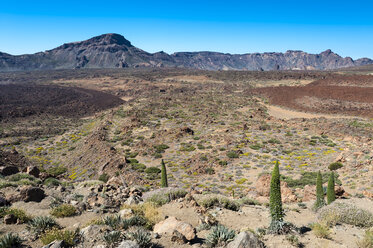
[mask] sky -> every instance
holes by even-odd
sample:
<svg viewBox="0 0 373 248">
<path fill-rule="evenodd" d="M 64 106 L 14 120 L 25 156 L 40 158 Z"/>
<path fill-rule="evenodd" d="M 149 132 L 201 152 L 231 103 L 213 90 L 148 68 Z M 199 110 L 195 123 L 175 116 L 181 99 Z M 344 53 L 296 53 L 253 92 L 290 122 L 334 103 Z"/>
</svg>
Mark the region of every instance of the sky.
<svg viewBox="0 0 373 248">
<path fill-rule="evenodd" d="M 322 1 L 316 0 L 310 1 L 292 0 L 242 1 L 232 0 L 198 1 L 194 0 L 152 1 L 130 0 L 112 1 L 108 0 L 74 1 L 0 0 L 0 51 L 16 55 L 39 52 L 54 48 L 65 43 L 83 40 L 106 33 L 117 33 L 122 35 L 135 46 L 149 52 L 164 51 L 168 53 L 184 51 L 214 51 L 228 53 L 283 52 L 290 50 L 301 50 L 311 53 L 319 53 L 329 48 L 340 55 L 355 58 L 368 57 L 373 58 L 373 1 Z"/>
</svg>

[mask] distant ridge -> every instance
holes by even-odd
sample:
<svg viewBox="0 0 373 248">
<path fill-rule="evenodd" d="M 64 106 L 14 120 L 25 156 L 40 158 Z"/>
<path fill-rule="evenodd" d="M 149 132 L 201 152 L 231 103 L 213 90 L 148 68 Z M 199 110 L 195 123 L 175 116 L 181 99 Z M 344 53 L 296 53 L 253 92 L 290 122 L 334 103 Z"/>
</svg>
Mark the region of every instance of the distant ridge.
<svg viewBox="0 0 373 248">
<path fill-rule="evenodd" d="M 134 46 L 126 39 L 122 35 L 111 33 L 97 36 L 87 40 L 78 42 L 67 43 L 48 51 L 30 54 L 15 56 L 5 53 L 0 52 L 0 71 L 13 71 L 36 70 L 93 68 L 158 67 L 169 67 L 188 68 L 208 70 L 253 70 L 257 71 L 284 70 L 329 70 L 373 64 L 373 60 L 367 58 L 363 58 L 355 60 L 349 57 L 344 58 L 333 52 L 329 49 L 319 54 L 311 54 L 301 51 L 294 51 L 290 50 L 284 53 L 269 52 L 267 53 L 233 54 L 206 51 L 200 52 L 180 52 L 169 54 L 164 52 L 150 53 L 144 51 Z"/>
</svg>

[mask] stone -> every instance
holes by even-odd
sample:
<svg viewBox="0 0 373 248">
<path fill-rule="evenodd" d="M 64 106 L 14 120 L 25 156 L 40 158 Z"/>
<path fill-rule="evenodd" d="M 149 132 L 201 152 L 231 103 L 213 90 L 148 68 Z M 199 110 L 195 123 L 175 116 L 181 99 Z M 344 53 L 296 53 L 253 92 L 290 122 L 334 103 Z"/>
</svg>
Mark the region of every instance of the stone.
<svg viewBox="0 0 373 248">
<path fill-rule="evenodd" d="M 40 174 L 40 169 L 39 171 L 38 167 L 34 166 L 31 166 L 27 167 L 26 173 L 35 177 L 38 178 Z"/>
<path fill-rule="evenodd" d="M 134 241 L 129 240 L 125 240 L 121 242 L 117 248 L 140 248 L 140 246 Z"/>
<path fill-rule="evenodd" d="M 31 202 L 29 201 L 37 202 L 41 202 L 45 197 L 45 195 L 44 190 L 38 187 L 27 187 L 20 190 L 20 199 L 25 202 Z"/>
<path fill-rule="evenodd" d="M 175 243 L 181 244 L 185 244 L 187 241 L 187 240 L 184 235 L 179 232 L 180 231 L 174 230 L 172 233 L 171 241 Z"/>
<path fill-rule="evenodd" d="M 265 246 L 263 242 L 257 238 L 254 234 L 246 232 L 240 232 L 234 239 L 234 240 L 229 243 L 228 242 L 227 248 L 265 248 Z"/>
<path fill-rule="evenodd" d="M 133 211 L 130 209 L 123 209 L 119 211 L 119 215 L 123 218 L 125 218 L 133 214 Z"/>
<path fill-rule="evenodd" d="M 0 207 L 6 206 L 10 204 L 9 203 L 4 197 L 0 196 Z"/>
<path fill-rule="evenodd" d="M 304 188 L 303 193 L 304 191 L 303 198 L 302 200 L 304 201 L 304 202 L 316 200 L 316 186 L 314 185 L 305 185 Z"/>
<path fill-rule="evenodd" d="M 81 228 L 80 234 L 84 241 L 85 240 L 94 241 L 99 239 L 102 235 L 103 231 L 103 226 L 99 225 L 90 225 L 86 227 L 82 229 Z"/>
<path fill-rule="evenodd" d="M 0 167 L 0 174 L 4 176 L 8 176 L 19 173 L 19 169 L 15 166 L 11 165 L 6 165 L 8 166 L 4 166 Z"/>
<path fill-rule="evenodd" d="M 163 234 L 167 234 L 172 235 L 173 231 L 175 230 L 179 232 L 183 235 L 184 235 L 187 240 L 193 240 L 196 236 L 196 231 L 194 227 L 188 223 L 182 222 L 178 220 L 174 217 L 170 217 L 165 220 L 158 223 L 154 226 L 154 233 Z"/>
<path fill-rule="evenodd" d="M 43 248 L 62 248 L 66 247 L 66 245 L 64 241 L 62 240 L 58 240 L 54 241 L 47 245 L 42 247 Z"/>
<path fill-rule="evenodd" d="M 269 197 L 270 191 L 271 175 L 267 174 L 266 174 L 259 177 L 256 183 L 256 191 L 259 196 L 262 196 Z M 292 202 L 296 202 L 297 198 L 292 189 L 288 187 L 287 183 L 285 182 L 281 182 L 281 194 L 283 202 L 289 203 Z"/>
<path fill-rule="evenodd" d="M 7 224 L 16 224 L 17 222 L 17 218 L 12 214 L 7 214 L 9 215 L 5 215 L 4 218 L 4 223 Z"/>
</svg>

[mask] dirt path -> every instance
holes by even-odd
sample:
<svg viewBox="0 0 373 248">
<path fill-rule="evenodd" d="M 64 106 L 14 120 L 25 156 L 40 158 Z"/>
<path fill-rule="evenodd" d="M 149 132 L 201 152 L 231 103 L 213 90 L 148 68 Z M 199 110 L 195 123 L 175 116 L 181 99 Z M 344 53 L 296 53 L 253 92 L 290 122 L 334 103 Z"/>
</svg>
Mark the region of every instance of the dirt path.
<svg viewBox="0 0 373 248">
<path fill-rule="evenodd" d="M 308 113 L 299 111 L 291 110 L 276 106 L 271 105 L 267 105 L 265 104 L 268 110 L 269 115 L 279 119 L 285 119 L 304 118 L 308 119 L 317 118 L 324 118 L 331 119 L 346 118 L 350 119 L 351 118 L 360 118 L 358 117 L 351 116 L 337 115 L 326 114 Z"/>
</svg>

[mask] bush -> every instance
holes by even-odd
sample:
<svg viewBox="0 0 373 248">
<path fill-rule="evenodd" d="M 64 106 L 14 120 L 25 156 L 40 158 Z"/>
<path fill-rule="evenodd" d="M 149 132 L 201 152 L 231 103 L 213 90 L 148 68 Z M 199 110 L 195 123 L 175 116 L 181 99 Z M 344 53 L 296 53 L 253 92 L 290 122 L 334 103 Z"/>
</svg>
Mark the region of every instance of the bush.
<svg viewBox="0 0 373 248">
<path fill-rule="evenodd" d="M 205 208 L 219 207 L 227 209 L 234 211 L 238 211 L 240 208 L 240 204 L 237 202 L 224 197 L 218 197 L 214 196 L 216 197 L 212 197 L 204 199 L 197 203 Z"/>
<path fill-rule="evenodd" d="M 211 231 L 208 235 L 206 239 L 210 247 L 223 247 L 228 243 L 234 239 L 236 234 L 235 233 L 234 231 L 229 229 L 224 226 L 220 225 L 212 227 Z"/>
<path fill-rule="evenodd" d="M 100 175 L 98 179 L 99 180 L 105 183 L 109 180 L 109 176 L 105 173 L 104 173 Z"/>
<path fill-rule="evenodd" d="M 373 229 L 369 230 L 366 230 L 366 231 L 362 240 L 357 241 L 357 246 L 360 248 L 372 248 L 373 246 Z"/>
<path fill-rule="evenodd" d="M 149 167 L 145 169 L 145 173 L 150 174 L 158 174 L 162 171 L 158 168 L 156 167 Z"/>
<path fill-rule="evenodd" d="M 168 150 L 169 146 L 164 144 L 159 144 L 161 145 L 157 145 L 153 146 L 153 147 L 155 151 L 155 153 L 164 153 L 167 148 Z"/>
<path fill-rule="evenodd" d="M 28 222 L 27 229 L 38 237 L 41 234 L 50 229 L 55 228 L 59 228 L 59 224 L 53 218 L 46 216 L 39 216 L 32 219 L 32 220 Z"/>
<path fill-rule="evenodd" d="M 75 207 L 69 204 L 63 204 L 61 205 L 56 207 L 51 210 L 50 214 L 58 218 L 65 217 L 69 217 L 75 215 L 76 215 L 77 211 Z"/>
<path fill-rule="evenodd" d="M 155 204 L 157 206 L 161 206 L 170 202 L 177 199 L 185 197 L 185 195 L 188 193 L 184 190 L 173 190 L 163 193 L 158 193 L 153 195 L 146 200 L 147 202 L 151 202 Z"/>
<path fill-rule="evenodd" d="M 0 248 L 12 248 L 21 247 L 22 243 L 22 241 L 18 234 L 8 233 L 0 237 Z"/>
<path fill-rule="evenodd" d="M 14 215 L 19 222 L 20 223 L 26 223 L 31 219 L 29 215 L 26 214 L 26 212 L 20 209 L 14 208 L 4 207 L 0 207 L 0 217 L 2 218 L 6 215 L 7 215 L 11 214 Z"/>
<path fill-rule="evenodd" d="M 311 227 L 313 232 L 315 235 L 315 236 L 319 238 L 330 239 L 330 230 L 327 224 L 321 223 L 314 223 Z"/>
<path fill-rule="evenodd" d="M 54 178 L 50 177 L 46 179 L 45 179 L 43 183 L 45 185 L 50 187 L 51 186 L 57 186 L 61 185 L 61 182 L 58 180 Z"/>
<path fill-rule="evenodd" d="M 40 181 L 40 180 L 31 175 L 24 173 L 19 173 L 12 175 L 6 178 L 10 181 L 16 182 L 25 179 L 32 181 Z"/>
<path fill-rule="evenodd" d="M 348 224 L 360 227 L 368 228 L 373 227 L 373 214 L 366 210 L 360 209 L 355 206 L 344 203 L 337 202 L 333 202 L 333 203 L 320 209 L 318 218 L 323 221 L 329 225 L 343 224 Z"/>
<path fill-rule="evenodd" d="M 180 147 L 180 151 L 184 151 L 189 152 L 196 150 L 196 148 L 191 144 L 182 144 L 181 149 Z"/>
<path fill-rule="evenodd" d="M 62 240 L 69 246 L 74 246 L 76 243 L 76 239 L 78 236 L 79 231 L 78 229 L 74 231 L 68 230 L 62 230 L 55 228 L 48 230 L 43 234 L 40 237 L 40 239 L 43 245 L 46 245 L 56 240 Z"/>
<path fill-rule="evenodd" d="M 228 152 L 227 153 L 227 157 L 230 158 L 238 158 L 239 156 L 240 155 L 236 152 L 234 151 L 230 151 Z"/>
<path fill-rule="evenodd" d="M 52 167 L 47 169 L 47 173 L 55 177 L 56 177 L 65 173 L 66 171 L 67 173 L 67 168 L 63 166 L 58 166 L 56 167 Z"/>
<path fill-rule="evenodd" d="M 328 166 L 329 170 L 333 171 L 336 170 L 337 170 L 343 167 L 343 164 L 339 162 L 336 162 L 332 163 Z"/>
<path fill-rule="evenodd" d="M 140 247 L 141 248 L 147 248 L 152 246 L 151 239 L 151 234 L 145 230 L 141 228 L 139 228 L 134 231 L 129 233 L 128 235 L 130 239 L 136 241 L 136 242 Z"/>
<path fill-rule="evenodd" d="M 147 222 L 143 225 L 147 228 L 151 228 L 157 223 L 162 220 L 161 214 L 155 204 L 151 202 L 145 202 L 144 204 L 140 205 L 124 205 L 123 204 L 122 209 L 131 209 L 134 215 L 133 219 L 135 217 L 138 219 L 134 219 L 130 220 L 130 221 L 134 226 L 135 224 L 133 223 L 137 223 L 136 225 L 139 225 L 139 221 L 138 217 L 144 217 L 146 221 Z"/>
<path fill-rule="evenodd" d="M 315 179 L 317 176 L 318 172 L 302 172 L 300 178 L 298 179 L 294 179 L 290 177 L 283 175 L 281 175 L 281 180 L 287 183 L 289 187 L 296 188 L 302 188 L 306 185 L 316 185 L 316 181 Z M 322 183 L 323 183 L 327 182 L 331 172 L 327 172 L 329 173 L 322 173 Z M 338 178 L 338 174 L 336 172 L 335 175 L 335 183 L 339 185 L 341 184 L 341 182 Z"/>
</svg>

